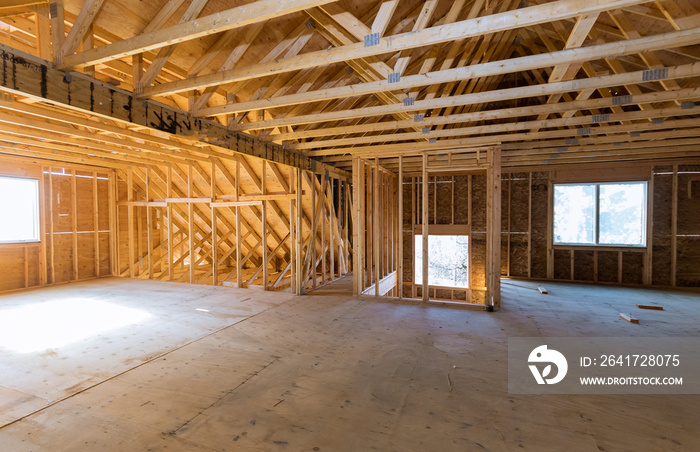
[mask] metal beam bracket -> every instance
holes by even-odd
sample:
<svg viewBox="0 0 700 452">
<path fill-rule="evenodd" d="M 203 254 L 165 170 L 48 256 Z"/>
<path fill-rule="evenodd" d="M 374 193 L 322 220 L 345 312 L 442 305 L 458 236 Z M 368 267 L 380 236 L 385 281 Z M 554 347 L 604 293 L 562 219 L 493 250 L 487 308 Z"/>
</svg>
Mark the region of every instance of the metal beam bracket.
<svg viewBox="0 0 700 452">
<path fill-rule="evenodd" d="M 371 33 L 373 34 L 365 35 L 364 40 L 364 46 L 367 47 L 378 45 L 380 41 L 380 37 L 379 33 Z"/>
</svg>

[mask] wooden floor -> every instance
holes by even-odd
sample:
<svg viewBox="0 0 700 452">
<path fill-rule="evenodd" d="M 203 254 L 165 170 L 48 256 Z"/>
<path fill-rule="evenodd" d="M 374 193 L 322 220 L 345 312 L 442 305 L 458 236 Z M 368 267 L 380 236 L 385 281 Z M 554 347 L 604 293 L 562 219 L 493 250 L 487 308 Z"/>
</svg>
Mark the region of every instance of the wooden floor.
<svg viewBox="0 0 700 452">
<path fill-rule="evenodd" d="M 345 279 L 304 296 L 137 280 L 108 279 L 1 296 L 0 312 L 37 302 L 78 297 L 103 300 L 150 313 L 146 320 L 59 348 L 19 354 L 0 347 L 0 449 L 4 451 L 286 451 L 562 451 L 695 451 L 700 430 L 697 419 L 700 396 L 528 396 L 507 394 L 506 347 L 508 336 L 700 336 L 700 294 L 548 283 L 549 295 L 540 295 L 535 282 L 503 281 L 503 311 L 491 313 L 437 306 L 412 305 L 352 298 L 350 280 Z M 636 311 L 640 326 L 622 321 L 617 315 L 642 302 L 664 304 L 666 311 Z"/>
</svg>

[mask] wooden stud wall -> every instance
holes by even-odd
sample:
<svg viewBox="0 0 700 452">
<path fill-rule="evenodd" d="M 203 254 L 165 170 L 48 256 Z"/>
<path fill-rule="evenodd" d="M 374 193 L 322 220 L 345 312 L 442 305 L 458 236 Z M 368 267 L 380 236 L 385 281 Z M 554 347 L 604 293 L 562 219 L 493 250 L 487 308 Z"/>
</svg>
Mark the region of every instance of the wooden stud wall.
<svg viewBox="0 0 700 452">
<path fill-rule="evenodd" d="M 40 242 L 8 244 L 0 244 L 0 291 L 6 291 L 89 279 L 112 275 L 112 268 L 114 232 L 112 218 L 113 201 L 110 195 L 111 173 L 101 168 L 65 165 L 47 166 L 8 160 L 4 158 L 0 161 L 0 175 L 4 176 L 33 178 L 39 180 Z"/>
<path fill-rule="evenodd" d="M 299 294 L 344 276 L 350 269 L 350 229 L 347 218 L 349 182 L 251 157 L 237 155 L 233 160 L 211 159 L 209 164 L 194 162 L 188 165 L 133 167 L 125 171 L 117 170 L 116 192 L 118 229 L 118 274 L 122 276 L 266 290 L 280 290 L 291 288 Z"/>
<path fill-rule="evenodd" d="M 352 208 L 354 256 L 354 291 L 355 295 L 393 296 L 397 297 L 400 295 L 398 278 L 399 242 L 398 176 L 379 165 L 378 160 L 365 160 L 357 158 L 353 163 L 353 202 Z"/>
<path fill-rule="evenodd" d="M 655 167 L 643 166 L 626 172 L 597 169 L 586 171 L 578 170 L 580 180 L 590 182 L 612 180 L 648 180 L 650 194 L 647 207 L 649 222 L 647 249 L 591 247 L 551 247 L 551 194 L 553 180 L 570 180 L 565 171 L 508 172 L 502 175 L 501 252 L 500 275 L 519 279 L 556 280 L 632 285 L 677 286 L 692 287 L 700 284 L 700 196 L 700 165 L 669 165 Z M 430 299 L 468 302 L 484 304 L 486 287 L 486 239 L 487 195 L 486 178 L 483 173 L 428 176 L 428 229 L 461 226 L 470 236 L 470 290 L 442 287 L 429 287 Z M 420 177 L 410 176 L 404 178 L 402 227 L 403 237 L 403 297 L 422 299 L 422 281 L 414 281 L 414 237 L 421 234 L 422 198 L 422 182 Z"/>
</svg>

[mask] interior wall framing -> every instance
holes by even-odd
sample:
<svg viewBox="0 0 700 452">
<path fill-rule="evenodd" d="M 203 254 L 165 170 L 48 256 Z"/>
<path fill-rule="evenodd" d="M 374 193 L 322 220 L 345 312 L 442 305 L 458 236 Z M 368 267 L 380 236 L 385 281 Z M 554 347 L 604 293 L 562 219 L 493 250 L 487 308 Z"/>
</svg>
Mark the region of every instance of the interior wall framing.
<svg viewBox="0 0 700 452">
<path fill-rule="evenodd" d="M 700 269 L 697 264 L 700 260 L 700 165 L 655 165 L 647 164 L 633 166 L 625 170 L 591 166 L 577 170 L 519 171 L 505 170 L 502 176 L 501 253 L 501 276 L 520 279 L 567 281 L 640 286 L 693 287 L 700 284 Z M 647 209 L 648 239 L 645 248 L 619 247 L 553 246 L 551 234 L 552 185 L 556 182 L 611 182 L 632 180 L 647 181 L 649 193 Z M 432 175 L 428 181 L 429 225 L 462 225 L 469 234 L 469 289 L 430 287 L 430 297 L 439 300 L 484 303 L 486 254 L 486 178 L 484 174 Z M 403 297 L 422 298 L 422 284 L 414 280 L 414 236 L 420 234 L 421 178 L 414 175 L 403 178 Z"/>
<path fill-rule="evenodd" d="M 96 278 L 111 275 L 113 266 L 113 210 L 114 202 L 111 194 L 112 172 L 103 168 L 56 163 L 51 165 L 26 159 L 10 159 L 4 156 L 0 160 L 0 176 L 19 177 L 39 180 L 39 194 L 40 241 L 36 242 L 0 244 L 0 292 Z"/>
</svg>

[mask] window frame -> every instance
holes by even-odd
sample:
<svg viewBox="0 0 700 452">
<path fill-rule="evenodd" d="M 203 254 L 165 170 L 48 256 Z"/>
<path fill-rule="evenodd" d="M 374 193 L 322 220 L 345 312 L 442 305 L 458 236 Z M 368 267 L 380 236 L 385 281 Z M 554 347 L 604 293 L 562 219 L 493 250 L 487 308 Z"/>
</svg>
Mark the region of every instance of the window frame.
<svg viewBox="0 0 700 452">
<path fill-rule="evenodd" d="M 470 225 L 454 224 L 428 224 L 428 240 L 430 240 L 430 236 L 462 236 L 467 238 L 468 242 L 468 259 L 469 269 L 467 272 L 467 287 L 449 286 L 445 286 L 428 284 L 428 288 L 444 289 L 465 290 L 468 292 L 472 290 L 471 269 L 471 229 Z M 416 280 L 416 252 L 415 243 L 416 239 L 422 237 L 422 224 L 414 224 L 413 230 L 414 242 L 412 243 L 413 257 L 412 255 L 413 266 L 412 270 L 413 284 L 422 286 L 422 281 Z"/>
<path fill-rule="evenodd" d="M 30 177 L 22 175 L 0 174 L 0 179 L 16 179 L 35 182 L 36 188 L 35 220 L 35 234 L 31 239 L 25 240 L 0 240 L 0 247 L 25 246 L 41 244 L 42 232 L 42 221 L 41 204 L 42 200 L 41 195 L 41 180 L 36 177 Z"/>
<path fill-rule="evenodd" d="M 603 250 L 607 249 L 618 250 L 622 249 L 643 251 L 647 249 L 649 240 L 649 217 L 650 185 L 648 180 L 628 180 L 618 181 L 608 180 L 591 182 L 587 181 L 573 182 L 553 182 L 550 184 L 551 190 L 551 219 L 550 223 L 551 231 L 551 245 L 553 249 L 580 249 Z M 600 185 L 631 185 L 633 184 L 644 184 L 643 217 L 643 244 L 610 244 L 600 243 Z M 594 233 L 595 243 L 572 243 L 556 242 L 554 232 L 555 210 L 555 190 L 556 186 L 595 186 L 595 224 Z"/>
</svg>

